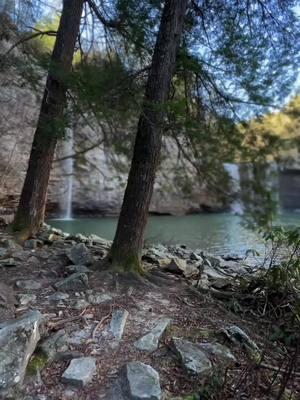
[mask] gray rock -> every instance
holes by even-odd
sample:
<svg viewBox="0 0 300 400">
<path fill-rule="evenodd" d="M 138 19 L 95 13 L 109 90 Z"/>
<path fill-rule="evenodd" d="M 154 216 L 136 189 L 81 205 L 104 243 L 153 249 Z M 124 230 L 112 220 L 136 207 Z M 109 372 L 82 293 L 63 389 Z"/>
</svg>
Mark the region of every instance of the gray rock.
<svg viewBox="0 0 300 400">
<path fill-rule="evenodd" d="M 159 341 L 167 328 L 171 321 L 169 318 L 162 318 L 151 331 L 142 337 L 134 343 L 134 345 L 137 349 L 150 352 L 157 350 L 159 343 Z"/>
<path fill-rule="evenodd" d="M 92 327 L 90 326 L 86 326 L 85 328 L 75 331 L 73 331 L 70 335 L 68 339 L 68 343 L 74 345 L 72 344 L 78 345 L 83 344 L 86 340 L 90 338 L 92 333 Z"/>
<path fill-rule="evenodd" d="M 0 390 L 4 390 L 17 385 L 21 385 L 23 381 L 28 362 L 36 347 L 37 343 L 40 338 L 39 328 L 42 318 L 41 312 L 36 311 L 32 311 L 18 319 L 9 321 L 0 325 Z"/>
<path fill-rule="evenodd" d="M 92 357 L 83 357 L 81 358 L 73 359 L 68 367 L 65 371 L 62 376 L 62 382 L 79 387 L 82 387 L 92 380 L 93 376 L 96 371 L 96 360 Z"/>
<path fill-rule="evenodd" d="M 39 243 L 40 243 L 40 241 L 33 239 L 29 239 L 24 242 L 24 248 L 27 249 L 28 249 L 32 250 L 37 248 Z"/>
<path fill-rule="evenodd" d="M 28 290 L 36 290 L 41 289 L 42 286 L 41 283 L 30 279 L 28 280 L 18 280 L 16 283 L 16 287 L 21 289 Z"/>
<path fill-rule="evenodd" d="M 123 389 L 124 393 L 126 399 L 131 400 L 160 400 L 162 397 L 159 375 L 152 367 L 146 364 L 139 362 L 129 362 L 125 367 L 125 373 L 124 371 L 125 380 Z"/>
<path fill-rule="evenodd" d="M 68 346 L 67 344 L 68 340 L 68 336 L 67 336 L 65 331 L 62 329 L 52 334 L 47 338 L 40 343 L 39 347 L 43 353 L 47 356 L 48 361 L 51 361 L 55 359 L 56 355 L 60 352 L 64 352 L 68 350 Z"/>
<path fill-rule="evenodd" d="M 69 274 L 76 273 L 86 273 L 86 274 L 91 272 L 91 270 L 84 265 L 71 265 L 66 267 L 66 272 L 71 273 Z"/>
<path fill-rule="evenodd" d="M 71 290 L 85 290 L 88 286 L 88 276 L 84 273 L 75 273 L 61 281 L 58 282 L 53 286 L 58 290 L 66 291 Z"/>
<path fill-rule="evenodd" d="M 209 374 L 212 369 L 212 365 L 208 357 L 199 344 L 196 344 L 182 339 L 176 338 L 172 338 L 173 346 L 176 353 L 179 357 L 182 364 L 188 372 L 197 375 L 201 375 L 205 376 Z"/>
<path fill-rule="evenodd" d="M 201 256 L 194 252 L 193 251 L 190 255 L 190 260 L 199 262 L 203 262 L 203 260 Z"/>
<path fill-rule="evenodd" d="M 108 302 L 112 300 L 112 298 L 110 295 L 103 293 L 105 294 L 89 294 L 87 298 L 88 302 L 92 304 L 93 305 L 98 305 L 102 303 Z"/>
<path fill-rule="evenodd" d="M 67 300 L 69 298 L 69 294 L 61 292 L 56 292 L 49 296 L 48 300 L 52 302 L 57 302 Z"/>
<path fill-rule="evenodd" d="M 233 325 L 233 326 L 226 327 L 220 330 L 220 334 L 234 344 L 239 346 L 243 348 L 248 354 L 249 356 L 257 362 L 259 362 L 261 358 L 261 352 L 257 345 L 242 329 L 237 326 Z"/>
<path fill-rule="evenodd" d="M 0 267 L 6 267 L 6 268 L 10 267 L 14 267 L 18 266 L 18 264 L 16 260 L 14 258 L 10 257 L 11 258 L 5 258 L 7 259 L 0 260 Z"/>
<path fill-rule="evenodd" d="M 180 258 L 174 257 L 166 267 L 166 271 L 173 272 L 171 273 L 187 276 L 185 277 L 190 277 L 194 275 L 198 275 L 199 271 L 196 265 L 192 264 L 188 264 L 186 260 Z"/>
<path fill-rule="evenodd" d="M 236 358 L 235 357 L 229 349 L 229 348 L 219 343 L 200 343 L 199 345 L 203 350 L 209 357 L 212 356 L 216 358 L 220 361 L 226 365 L 236 362 Z"/>
<path fill-rule="evenodd" d="M 18 302 L 19 300 L 20 305 L 26 305 L 32 302 L 36 301 L 36 295 L 30 294 L 18 294 L 17 297 Z"/>
<path fill-rule="evenodd" d="M 109 330 L 114 337 L 115 339 L 120 340 L 122 338 L 127 318 L 129 314 L 127 310 L 121 309 L 120 309 L 113 312 Z"/>
<path fill-rule="evenodd" d="M 72 308 L 76 309 L 77 310 L 81 310 L 89 306 L 91 304 L 89 303 L 84 299 L 77 299 L 72 306 Z"/>
<path fill-rule="evenodd" d="M 66 253 L 71 262 L 75 265 L 86 265 L 91 264 L 92 260 L 92 258 L 90 252 L 84 243 L 80 243 L 70 248 L 72 249 L 67 250 Z"/>
</svg>

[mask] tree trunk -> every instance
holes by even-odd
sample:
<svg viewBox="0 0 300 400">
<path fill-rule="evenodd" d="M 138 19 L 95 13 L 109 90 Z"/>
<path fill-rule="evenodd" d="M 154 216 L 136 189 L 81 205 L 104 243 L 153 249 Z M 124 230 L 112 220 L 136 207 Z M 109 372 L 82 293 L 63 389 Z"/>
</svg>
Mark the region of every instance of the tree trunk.
<svg viewBox="0 0 300 400">
<path fill-rule="evenodd" d="M 114 267 L 120 270 L 141 272 L 141 255 L 148 212 L 151 199 L 157 166 L 159 161 L 162 137 L 162 128 L 165 104 L 168 98 L 172 78 L 175 69 L 176 55 L 181 37 L 188 0 L 166 0 L 162 16 L 145 93 L 143 108 L 139 121 L 132 162 L 116 233 L 111 250 L 110 259 Z"/>
<path fill-rule="evenodd" d="M 55 43 L 53 51 L 37 126 L 34 137 L 26 176 L 22 191 L 18 208 L 13 225 L 14 230 L 20 232 L 20 237 L 25 238 L 35 234 L 40 228 L 44 220 L 44 216 L 49 178 L 56 145 L 58 138 L 63 136 L 64 130 L 64 111 L 66 104 L 66 91 L 65 78 L 71 69 L 75 45 L 79 30 L 84 0 L 64 0 L 62 13 Z"/>
</svg>

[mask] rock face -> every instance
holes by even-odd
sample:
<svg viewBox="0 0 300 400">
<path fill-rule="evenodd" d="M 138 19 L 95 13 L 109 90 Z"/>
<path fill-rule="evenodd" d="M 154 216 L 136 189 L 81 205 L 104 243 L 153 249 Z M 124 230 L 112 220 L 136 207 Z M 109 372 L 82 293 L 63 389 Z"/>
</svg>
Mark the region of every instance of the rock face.
<svg viewBox="0 0 300 400">
<path fill-rule="evenodd" d="M 4 390 L 14 386 L 22 384 L 28 362 L 36 347 L 37 343 L 40 338 L 39 327 L 42 317 L 39 311 L 33 311 L 20 318 L 0 325 L 0 390 Z"/>
<path fill-rule="evenodd" d="M 159 375 L 152 367 L 141 362 L 129 362 L 125 367 L 124 376 L 125 374 L 125 380 L 124 395 L 127 400 L 160 400 L 162 395 L 160 385 Z"/>
<path fill-rule="evenodd" d="M 46 74 L 40 70 L 41 79 L 39 93 L 34 92 L 29 85 L 23 84 L 16 70 L 0 73 L 0 87 L 1 116 L 0 125 L 1 138 L 0 155 L 0 178 L 5 174 L 5 179 L 0 179 L 0 206 L 12 209 L 16 206 L 26 171 L 30 148 L 38 116 L 42 91 Z M 98 146 L 83 154 L 79 158 L 74 160 L 73 187 L 73 206 L 75 212 L 84 214 L 115 215 L 119 212 L 127 179 L 130 162 L 126 157 L 114 154 L 104 146 Z M 150 208 L 150 212 L 159 213 L 181 214 L 208 208 L 218 208 L 222 207 L 201 185 L 197 178 L 196 172 L 188 162 L 182 161 L 182 157 L 178 157 L 179 151 L 173 139 L 165 140 L 161 168 L 164 173 L 158 172 Z M 57 215 L 62 215 L 63 210 L 59 210 L 60 206 L 65 207 L 65 201 L 68 185 L 68 178 L 63 161 L 55 162 L 53 171 L 51 175 L 48 200 L 48 210 L 54 209 Z M 105 133 L 93 122 L 93 129 L 87 126 L 85 122 L 77 120 L 72 128 L 74 141 L 72 153 L 86 149 L 93 143 L 100 143 Z M 0 55 L 5 53 L 18 39 L 15 33 L 10 36 L 11 41 L 0 39 Z M 70 154 L 70 146 L 61 141 L 57 150 L 56 159 Z M 25 59 L 21 45 L 12 52 L 12 55 Z M 137 121 L 127 128 L 134 136 Z M 184 177 L 182 171 L 187 171 Z"/>
<path fill-rule="evenodd" d="M 96 360 L 91 357 L 81 357 L 83 358 L 73 359 L 68 367 L 65 371 L 62 377 L 62 382 L 79 387 L 82 387 L 92 380 L 93 376 L 96 371 Z"/>
</svg>

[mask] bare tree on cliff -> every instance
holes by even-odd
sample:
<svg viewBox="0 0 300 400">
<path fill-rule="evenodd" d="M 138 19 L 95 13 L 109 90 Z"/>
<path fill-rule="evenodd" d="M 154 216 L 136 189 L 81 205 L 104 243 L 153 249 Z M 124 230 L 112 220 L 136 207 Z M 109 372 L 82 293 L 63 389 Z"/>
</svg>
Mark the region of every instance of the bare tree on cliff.
<svg viewBox="0 0 300 400">
<path fill-rule="evenodd" d="M 49 70 L 38 121 L 38 123 L 35 133 L 30 156 L 28 168 L 20 199 L 18 208 L 13 225 L 14 230 L 20 232 L 22 237 L 25 238 L 35 234 L 41 226 L 44 220 L 44 215 L 49 178 L 56 145 L 59 138 L 63 136 L 64 128 L 63 120 L 66 103 L 66 86 L 65 84 L 66 76 L 71 69 L 75 45 L 79 30 L 84 0 L 64 0 L 62 13 L 53 52 L 51 58 Z"/>
<path fill-rule="evenodd" d="M 141 271 L 141 255 L 149 206 L 153 190 L 155 175 L 159 160 L 162 138 L 162 128 L 164 117 L 164 110 L 165 104 L 168 99 L 170 86 L 176 63 L 176 56 L 184 24 L 184 19 L 188 4 L 188 0 L 166 0 L 163 11 L 158 35 L 155 47 L 150 71 L 147 83 L 142 112 L 139 119 L 133 157 L 119 221 L 110 256 L 113 267 L 126 271 Z"/>
</svg>

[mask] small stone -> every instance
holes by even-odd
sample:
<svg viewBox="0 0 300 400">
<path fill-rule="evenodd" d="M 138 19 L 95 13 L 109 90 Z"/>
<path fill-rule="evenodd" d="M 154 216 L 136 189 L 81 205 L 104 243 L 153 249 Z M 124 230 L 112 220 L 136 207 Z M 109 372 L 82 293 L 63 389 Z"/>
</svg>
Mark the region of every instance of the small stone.
<svg viewBox="0 0 300 400">
<path fill-rule="evenodd" d="M 57 302 L 67 300 L 69 297 L 70 296 L 66 293 L 60 292 L 56 292 L 49 296 L 48 300 L 52 302 Z"/>
<path fill-rule="evenodd" d="M 40 241 L 33 239 L 29 239 L 24 242 L 24 247 L 25 249 L 29 249 L 32 250 L 37 248 Z"/>
<path fill-rule="evenodd" d="M 209 359 L 199 344 L 197 344 L 181 339 L 176 338 L 172 338 L 172 340 L 175 351 L 180 358 L 182 364 L 186 369 L 190 373 L 197 375 L 201 375 L 205 376 L 210 373 L 212 369 L 212 365 Z"/>
<path fill-rule="evenodd" d="M 37 290 L 42 288 L 42 286 L 39 282 L 32 280 L 20 280 L 16 282 L 16 287 L 21 289 L 28 290 Z"/>
<path fill-rule="evenodd" d="M 115 339 L 120 340 L 122 338 L 127 318 L 129 314 L 127 310 L 121 309 L 120 309 L 113 312 L 112 317 L 110 324 L 110 331 L 114 337 Z"/>
<path fill-rule="evenodd" d="M 87 298 L 88 302 L 92 304 L 93 305 L 98 305 L 102 303 L 108 302 L 112 300 L 112 298 L 111 296 L 104 293 L 105 294 L 89 294 Z"/>
<path fill-rule="evenodd" d="M 17 300 L 19 301 L 20 305 L 26 305 L 32 302 L 36 301 L 36 295 L 30 294 L 21 294 L 17 295 Z"/>
<path fill-rule="evenodd" d="M 157 350 L 159 343 L 159 341 L 167 328 L 171 321 L 169 318 L 165 318 L 160 320 L 152 330 L 144 336 L 142 337 L 134 343 L 134 345 L 137 349 L 150 352 Z"/>
<path fill-rule="evenodd" d="M 191 277 L 193 275 L 198 275 L 199 273 L 198 269 L 195 265 L 191 264 L 187 264 L 186 260 L 175 257 L 170 262 L 165 268 L 166 271 L 176 274 L 181 275 L 183 275 L 187 277 Z"/>
<path fill-rule="evenodd" d="M 72 307 L 77 310 L 81 310 L 89 306 L 90 304 L 84 299 L 78 299 L 73 305 Z"/>
<path fill-rule="evenodd" d="M 75 265 L 86 265 L 91 264 L 92 260 L 92 258 L 90 252 L 84 243 L 80 243 L 70 248 L 66 253 L 71 262 Z"/>
<path fill-rule="evenodd" d="M 68 367 L 65 371 L 62 376 L 62 382 L 79 387 L 84 387 L 87 383 L 91 381 L 96 371 L 96 360 L 92 357 L 83 357 L 81 358 L 73 359 Z"/>
<path fill-rule="evenodd" d="M 83 265 L 71 265 L 66 267 L 66 272 L 71 273 L 69 274 L 76 273 L 90 273 L 91 271 L 90 269 Z"/>
<path fill-rule="evenodd" d="M 137 362 L 133 361 L 128 363 L 125 367 L 125 384 L 123 388 L 124 395 L 127 396 L 128 400 L 161 400 L 162 396 L 160 384 L 159 374 L 149 365 L 145 364 L 141 362 Z"/>
<path fill-rule="evenodd" d="M 62 329 L 52 334 L 46 339 L 41 342 L 39 346 L 39 347 L 42 351 L 47 357 L 48 361 L 53 361 L 57 353 L 67 351 L 68 349 L 67 343 L 68 337 L 66 334 L 65 330 Z"/>
<path fill-rule="evenodd" d="M 88 276 L 84 273 L 75 273 L 61 281 L 57 282 L 54 286 L 57 290 L 67 290 L 65 291 L 72 290 L 83 290 L 87 288 L 88 284 Z"/>
</svg>

